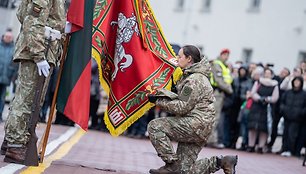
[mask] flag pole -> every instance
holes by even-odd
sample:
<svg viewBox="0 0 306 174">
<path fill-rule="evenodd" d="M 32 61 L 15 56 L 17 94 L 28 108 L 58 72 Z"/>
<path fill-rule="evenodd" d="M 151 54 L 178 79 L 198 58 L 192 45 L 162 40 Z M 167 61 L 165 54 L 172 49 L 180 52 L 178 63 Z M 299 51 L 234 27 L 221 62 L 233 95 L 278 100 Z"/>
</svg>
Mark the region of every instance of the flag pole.
<svg viewBox="0 0 306 174">
<path fill-rule="evenodd" d="M 64 44 L 63 53 L 61 57 L 60 63 L 60 67 L 55 89 L 55 91 L 53 97 L 49 115 L 46 128 L 44 133 L 40 141 L 38 151 L 39 149 L 39 162 L 42 163 L 44 159 L 44 155 L 46 150 L 46 146 L 47 144 L 50 131 L 55 109 L 56 101 L 58 93 L 59 86 L 63 69 L 65 60 L 66 58 L 70 37 L 70 35 L 69 33 L 66 37 Z"/>
</svg>

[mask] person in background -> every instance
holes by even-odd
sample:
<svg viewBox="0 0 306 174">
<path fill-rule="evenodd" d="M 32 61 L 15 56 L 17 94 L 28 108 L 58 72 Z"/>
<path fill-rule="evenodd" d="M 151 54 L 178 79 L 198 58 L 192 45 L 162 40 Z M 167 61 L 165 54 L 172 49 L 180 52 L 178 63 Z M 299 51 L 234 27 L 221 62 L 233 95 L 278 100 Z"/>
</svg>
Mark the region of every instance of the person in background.
<svg viewBox="0 0 306 174">
<path fill-rule="evenodd" d="M 234 93 L 233 94 L 233 107 L 231 107 L 231 113 L 229 116 L 229 122 L 226 124 L 229 124 L 230 129 L 230 142 L 229 147 L 235 149 L 236 147 L 236 142 L 239 136 L 239 125 L 238 121 L 237 121 L 241 106 L 243 102 L 247 100 L 246 96 L 247 92 L 251 90 L 253 84 L 251 79 L 249 77 L 247 68 L 243 66 L 241 66 L 238 70 L 238 77 L 235 78 L 233 84 Z"/>
<path fill-rule="evenodd" d="M 248 138 L 249 140 L 248 133 L 249 132 L 248 125 L 248 119 L 250 110 L 253 102 L 252 97 L 251 90 L 247 90 L 249 91 L 246 91 L 246 100 L 241 107 L 240 110 L 239 116 L 237 120 L 240 122 L 240 127 L 242 139 L 242 143 L 239 149 L 240 150 L 244 151 L 247 150 L 248 144 Z M 252 72 L 251 77 L 250 75 L 251 81 L 251 86 L 253 86 L 255 82 L 258 82 L 259 80 L 263 75 L 264 71 L 263 67 L 259 66 L 257 66 Z"/>
<path fill-rule="evenodd" d="M 148 122 L 148 116 L 149 112 L 147 112 L 142 116 L 128 128 L 127 136 L 131 138 L 142 139 L 146 138 L 146 133 Z"/>
<path fill-rule="evenodd" d="M 272 153 L 272 148 L 274 144 L 278 134 L 278 126 L 279 122 L 282 117 L 282 115 L 280 112 L 280 101 L 282 100 L 278 100 L 275 104 L 273 108 L 273 112 L 272 125 L 272 130 L 270 138 L 270 140 L 267 145 L 267 153 Z M 284 67 L 281 71 L 279 75 L 275 76 L 274 79 L 278 81 L 279 93 L 279 99 L 281 99 L 282 95 L 284 92 L 285 91 L 280 88 L 280 84 L 284 81 L 283 80 L 290 75 L 290 71 L 288 68 Z"/>
<path fill-rule="evenodd" d="M 292 82 L 293 78 L 297 77 L 302 75 L 302 71 L 301 68 L 297 67 L 295 68 L 294 69 L 292 75 L 288 76 L 284 79 L 280 85 L 280 89 L 282 90 L 286 90 L 284 91 L 292 89 Z"/>
<path fill-rule="evenodd" d="M 306 73 L 305 71 L 302 75 L 304 81 L 303 90 L 306 91 Z"/>
<path fill-rule="evenodd" d="M 9 86 L 12 81 L 13 78 L 17 71 L 17 67 L 13 64 L 14 44 L 12 31 L 11 30 L 7 30 L 3 35 L 1 40 L 0 43 L 0 122 L 2 122 L 2 115 L 5 103 L 6 90 L 7 86 Z"/>
<path fill-rule="evenodd" d="M 226 63 L 229 58 L 230 53 L 229 49 L 225 49 L 221 50 L 220 55 L 217 59 L 213 61 L 211 71 L 212 69 L 212 72 L 210 78 L 210 82 L 214 90 L 215 103 L 214 101 L 214 103 L 216 111 L 215 121 L 213 130 L 208 140 L 208 145 L 209 147 L 218 148 L 224 148 L 223 139 L 222 134 L 224 130 L 222 126 L 224 126 L 223 125 L 219 123 L 223 105 L 225 94 L 232 95 L 233 91 L 231 84 L 232 84 L 233 80 L 230 69 L 228 68 Z"/>
<path fill-rule="evenodd" d="M 50 80 L 46 94 L 45 100 L 43 105 L 41 109 L 39 122 L 44 123 L 46 123 L 46 118 L 48 109 L 51 107 L 54 94 L 56 86 L 57 80 L 59 69 L 59 67 L 54 67 L 54 70 L 50 78 Z"/>
<path fill-rule="evenodd" d="M 280 108 L 281 112 L 284 116 L 285 124 L 283 139 L 283 152 L 280 154 L 283 156 L 289 156 L 293 155 L 296 156 L 300 156 L 300 152 L 303 144 L 301 146 L 299 143 L 299 139 L 302 138 L 301 131 L 303 127 L 303 123 L 306 118 L 306 93 L 303 89 L 303 85 L 304 81 L 302 77 L 298 76 L 293 78 L 292 83 L 292 89 L 286 91 L 283 95 L 281 99 L 281 103 Z"/>
<path fill-rule="evenodd" d="M 277 75 L 273 78 L 279 82 L 280 85 L 282 83 L 284 79 L 290 75 L 290 70 L 288 68 L 285 67 L 280 71 L 279 75 Z"/>
<path fill-rule="evenodd" d="M 256 63 L 249 63 L 248 68 L 248 72 L 250 77 L 250 79 L 252 75 L 254 70 L 256 69 L 257 65 Z"/>
<path fill-rule="evenodd" d="M 301 68 L 302 72 L 303 73 L 301 74 L 306 73 L 306 61 L 303 61 L 301 62 L 299 67 Z"/>
<path fill-rule="evenodd" d="M 263 153 L 263 148 L 266 144 L 268 136 L 268 115 L 271 109 L 268 108 L 273 104 L 277 102 L 279 95 L 278 82 L 272 79 L 273 77 L 273 71 L 270 69 L 265 69 L 264 73 L 264 77 L 255 82 L 252 88 L 251 94 L 253 102 L 250 111 L 248 120 L 249 136 L 248 147 L 247 152 L 255 152 L 255 147 L 256 137 L 259 136 L 259 139 L 257 153 Z"/>
<path fill-rule="evenodd" d="M 88 129 L 92 129 L 97 130 L 101 129 L 101 124 L 99 124 L 99 118 L 97 114 L 97 113 L 99 106 L 101 97 L 100 90 L 99 75 L 98 66 L 95 60 L 93 59 L 92 58 L 91 76 L 90 96 L 90 110 L 91 124 Z"/>
</svg>

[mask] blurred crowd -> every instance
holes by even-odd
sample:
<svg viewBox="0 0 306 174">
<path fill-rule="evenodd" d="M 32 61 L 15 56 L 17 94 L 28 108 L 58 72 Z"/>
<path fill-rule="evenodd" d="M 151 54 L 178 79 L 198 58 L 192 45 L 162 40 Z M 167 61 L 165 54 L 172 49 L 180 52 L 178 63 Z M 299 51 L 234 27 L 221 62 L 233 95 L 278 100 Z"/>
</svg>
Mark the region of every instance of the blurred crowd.
<svg viewBox="0 0 306 174">
<path fill-rule="evenodd" d="M 230 50 L 225 49 L 220 52 L 219 57 L 211 61 L 212 69 L 211 81 L 216 99 L 216 122 L 215 129 L 212 134 L 214 140 L 208 141 L 207 146 L 214 148 L 228 148 L 246 151 L 252 153 L 277 153 L 283 156 L 301 156 L 301 148 L 305 147 L 306 139 L 306 64 L 305 60 L 292 70 L 285 67 L 277 74 L 273 71 L 273 65 L 269 64 L 255 63 L 246 63 L 239 61 L 232 64 L 227 61 L 230 57 Z M 0 94 L 1 98 L 0 107 L 0 121 L 2 121 L 2 113 L 7 93 L 6 88 L 15 82 L 18 68 L 12 61 L 14 46 L 14 41 L 11 29 L 9 29 L 1 36 L 0 49 Z M 92 75 L 91 88 L 89 129 L 105 131 L 107 130 L 104 124 L 103 117 L 107 104 L 107 95 L 101 88 L 99 81 L 97 64 L 92 60 Z M 170 115 L 157 107 L 153 107 L 131 126 L 127 130 L 123 135 L 133 138 L 147 138 L 147 125 L 150 120 L 159 117 L 166 117 Z M 46 122 L 47 115 L 51 105 L 56 83 L 58 69 L 56 69 L 51 78 L 45 102 L 40 115 L 40 122 Z M 75 124 L 67 118 L 61 113 L 57 112 L 54 124 L 59 124 L 72 126 Z M 282 146 L 278 152 L 273 151 L 273 147 L 278 136 L 282 136 Z M 225 86 L 221 86 L 223 82 Z"/>
<path fill-rule="evenodd" d="M 301 150 L 306 144 L 306 83 L 306 62 L 302 62 L 292 70 L 285 67 L 276 75 L 271 64 L 264 65 L 260 63 L 251 63 L 247 65 L 242 62 L 237 62 L 233 65 L 229 64 L 227 66 L 230 70 L 233 80 L 231 84 L 233 92 L 229 93 L 224 92 L 223 104 L 221 114 L 218 123 L 217 131 L 218 137 L 217 144 L 212 144 L 211 147 L 220 148 L 231 148 L 249 152 L 266 153 L 272 153 L 274 143 L 278 136 L 282 136 L 282 145 L 280 151 L 273 152 L 285 156 L 301 156 Z M 239 137 L 241 137 L 241 141 L 237 142 Z"/>
</svg>

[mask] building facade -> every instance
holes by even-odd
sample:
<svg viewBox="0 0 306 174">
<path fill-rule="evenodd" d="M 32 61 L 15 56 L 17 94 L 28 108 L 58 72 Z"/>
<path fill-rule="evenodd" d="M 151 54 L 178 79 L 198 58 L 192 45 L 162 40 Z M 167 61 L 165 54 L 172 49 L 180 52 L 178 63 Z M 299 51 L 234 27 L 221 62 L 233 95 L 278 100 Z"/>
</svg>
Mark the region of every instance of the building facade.
<svg viewBox="0 0 306 174">
<path fill-rule="evenodd" d="M 211 59 L 216 58 L 223 47 L 231 49 L 230 62 L 239 61 L 261 63 L 265 64 L 268 63 L 274 64 L 274 70 L 278 71 L 283 67 L 287 67 L 292 70 L 299 62 L 306 59 L 306 0 L 292 0 L 294 1 L 285 0 L 224 0 L 151 0 L 150 3 L 157 19 L 160 23 L 166 38 L 171 43 L 181 45 L 190 44 L 194 44 L 200 47 L 204 53 Z"/>
</svg>

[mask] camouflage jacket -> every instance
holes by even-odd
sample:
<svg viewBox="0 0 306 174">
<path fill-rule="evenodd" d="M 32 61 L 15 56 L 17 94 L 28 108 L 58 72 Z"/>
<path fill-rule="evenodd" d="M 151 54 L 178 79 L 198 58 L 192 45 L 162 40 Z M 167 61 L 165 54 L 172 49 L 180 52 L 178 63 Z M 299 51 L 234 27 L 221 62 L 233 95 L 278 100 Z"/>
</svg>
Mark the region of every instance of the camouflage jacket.
<svg viewBox="0 0 306 174">
<path fill-rule="evenodd" d="M 166 111 L 178 116 L 195 117 L 206 123 L 213 123 L 215 115 L 215 109 L 213 103 L 215 99 L 213 95 L 213 89 L 209 81 L 210 69 L 210 65 L 207 59 L 203 58 L 201 62 L 194 64 L 187 68 L 183 70 L 183 75 L 177 83 L 177 98 L 173 99 L 158 99 L 155 104 L 160 107 Z"/>
<path fill-rule="evenodd" d="M 22 1 L 17 11 L 17 17 L 21 24 L 21 30 L 17 40 L 15 53 L 14 57 L 14 61 L 27 60 L 31 60 L 35 62 L 39 62 L 45 58 L 45 49 L 47 43 L 44 36 L 45 30 L 44 26 L 48 26 L 59 31 L 63 32 L 64 30 L 66 18 L 64 4 L 65 0 L 22 0 Z M 60 45 L 61 45 L 60 41 L 56 40 L 51 42 L 50 49 L 46 58 L 50 63 L 55 63 L 61 53 Z"/>
</svg>

